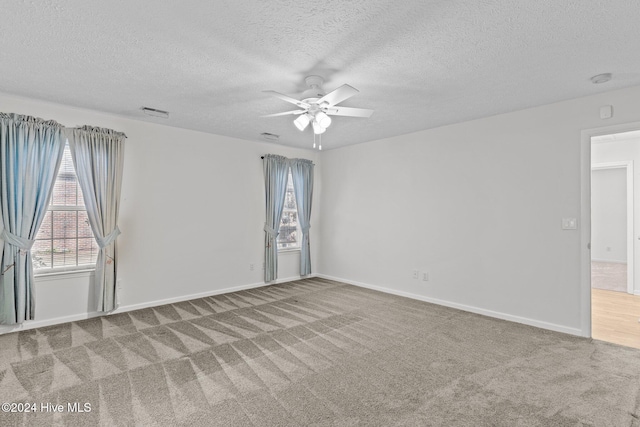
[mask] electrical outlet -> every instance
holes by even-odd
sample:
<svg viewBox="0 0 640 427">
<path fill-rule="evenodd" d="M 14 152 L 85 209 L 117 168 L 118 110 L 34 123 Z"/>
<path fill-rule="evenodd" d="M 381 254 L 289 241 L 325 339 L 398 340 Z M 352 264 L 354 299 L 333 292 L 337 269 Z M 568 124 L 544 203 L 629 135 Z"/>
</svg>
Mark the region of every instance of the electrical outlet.
<svg viewBox="0 0 640 427">
<path fill-rule="evenodd" d="M 418 279 L 419 277 L 419 271 L 417 270 L 413 270 L 413 279 Z"/>
<path fill-rule="evenodd" d="M 427 272 L 423 272 L 422 276 L 422 280 L 424 281 L 428 281 L 429 279 L 429 273 Z"/>
<path fill-rule="evenodd" d="M 252 263 L 250 264 L 249 265 L 249 270 L 252 271 L 254 270 L 254 264 Z"/>
</svg>

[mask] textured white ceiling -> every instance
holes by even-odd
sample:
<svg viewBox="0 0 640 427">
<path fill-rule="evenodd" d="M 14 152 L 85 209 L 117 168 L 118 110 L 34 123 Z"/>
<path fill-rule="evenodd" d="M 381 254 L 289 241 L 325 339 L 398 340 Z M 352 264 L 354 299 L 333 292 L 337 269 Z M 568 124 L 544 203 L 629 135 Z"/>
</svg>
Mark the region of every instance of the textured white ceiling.
<svg viewBox="0 0 640 427">
<path fill-rule="evenodd" d="M 272 89 L 296 97 L 305 89 L 304 76 L 317 73 L 325 78 L 327 92 L 347 83 L 362 91 L 340 105 L 376 110 L 370 119 L 337 117 L 322 138 L 325 149 L 373 140 L 614 89 L 640 84 L 640 5 L 637 0 L 363 0 L 340 1 L 274 0 L 187 0 L 179 1 L 126 0 L 1 0 L 0 91 L 128 116 L 133 118 L 250 140 L 261 140 L 260 132 L 279 134 L 281 144 L 309 148 L 313 137 L 310 129 L 301 134 L 292 123 L 293 117 L 260 118 L 265 114 L 291 110 L 293 106 L 261 92 Z M 169 120 L 147 117 L 139 110 L 142 105 L 171 112 Z M 613 73 L 613 81 L 599 85 L 591 84 L 590 76 L 606 72 Z"/>
</svg>

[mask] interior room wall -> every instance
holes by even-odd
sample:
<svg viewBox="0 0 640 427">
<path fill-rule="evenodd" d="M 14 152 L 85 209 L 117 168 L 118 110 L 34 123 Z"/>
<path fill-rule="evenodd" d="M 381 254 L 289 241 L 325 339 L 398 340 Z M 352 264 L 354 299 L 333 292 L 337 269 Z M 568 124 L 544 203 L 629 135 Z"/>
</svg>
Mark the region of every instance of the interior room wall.
<svg viewBox="0 0 640 427">
<path fill-rule="evenodd" d="M 321 182 L 321 167 L 317 152 L 286 147 L 258 141 L 248 141 L 193 131 L 9 95 L 0 94 L 0 111 L 30 115 L 55 120 L 66 126 L 90 125 L 111 128 L 127 134 L 119 226 L 123 233 L 118 240 L 119 249 L 120 311 L 263 284 L 264 222 L 265 218 L 264 183 L 261 156 L 267 153 L 311 159 L 316 164 L 313 206 L 311 222 L 312 269 L 317 272 L 319 245 L 318 241 Z M 36 320 L 23 324 L 25 328 L 82 318 L 95 314 L 95 300 L 88 272 L 36 278 Z M 279 281 L 299 278 L 299 251 L 279 254 Z M 0 333 L 13 329 L 0 326 Z"/>
<path fill-rule="evenodd" d="M 579 335 L 584 334 L 581 321 L 581 268 L 580 223 L 577 230 L 561 229 L 562 218 L 580 218 L 581 184 L 581 131 L 634 122 L 640 117 L 640 86 L 567 101 L 328 151 L 322 154 L 323 169 L 332 172 L 323 175 L 321 257 L 320 270 L 324 276 L 494 316 Z M 599 117 L 600 106 L 613 105 L 614 117 L 604 120 Z"/>
<path fill-rule="evenodd" d="M 205 294 L 261 284 L 262 270 L 249 271 L 249 262 L 262 266 L 263 180 L 259 156 L 267 152 L 313 159 L 317 165 L 311 238 L 314 270 L 327 277 L 551 329 L 580 334 L 580 230 L 561 230 L 561 218 L 580 218 L 580 131 L 637 121 L 640 113 L 640 87 L 630 88 L 329 151 L 315 152 L 201 133 L 8 95 L 0 95 L 0 111 L 22 113 L 56 120 L 68 126 L 88 124 L 124 131 L 129 137 L 127 141 L 120 238 L 122 291 L 120 297 L 123 310 Z M 87 273 L 37 279 L 38 320 L 24 327 L 93 315 L 93 298 Z M 280 278 L 296 277 L 298 254 L 281 254 Z M 602 121 L 597 113 L 602 105 L 614 106 L 614 118 Z"/>
<path fill-rule="evenodd" d="M 640 197 L 637 195 L 640 190 L 640 138 L 634 138 L 630 139 L 625 139 L 595 143 L 591 144 L 591 153 L 592 163 L 603 163 L 625 161 L 632 161 L 634 169 L 634 226 L 635 230 L 634 249 L 634 271 L 640 271 L 640 234 Z M 634 293 L 640 296 L 640 273 L 634 276 Z M 592 251 L 592 258 L 596 255 Z"/>
<path fill-rule="evenodd" d="M 592 235 L 591 244 L 592 260 L 599 261 L 621 263 L 627 263 L 627 208 L 626 169 L 622 168 L 598 169 L 592 171 L 591 182 L 592 207 L 591 212 L 592 221 L 591 226 Z"/>
</svg>

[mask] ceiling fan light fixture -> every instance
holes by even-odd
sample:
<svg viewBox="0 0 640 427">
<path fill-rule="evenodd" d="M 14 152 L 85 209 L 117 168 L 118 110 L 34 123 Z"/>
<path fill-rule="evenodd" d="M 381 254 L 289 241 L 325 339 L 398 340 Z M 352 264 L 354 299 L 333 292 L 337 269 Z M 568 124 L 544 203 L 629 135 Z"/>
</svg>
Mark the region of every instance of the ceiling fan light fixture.
<svg viewBox="0 0 640 427">
<path fill-rule="evenodd" d="M 308 88 L 302 95 L 302 99 L 297 99 L 272 90 L 263 91 L 294 105 L 299 109 L 266 115 L 262 117 L 275 117 L 292 115 L 300 115 L 292 121 L 298 130 L 303 131 L 312 123 L 314 142 L 312 147 L 322 150 L 321 136 L 332 123 L 331 115 L 367 118 L 371 116 L 374 110 L 338 106 L 340 103 L 352 97 L 359 91 L 346 83 L 326 94 L 322 87 L 324 80 L 321 76 L 313 75 L 308 77 L 304 80 Z M 320 141 L 316 145 L 316 135 Z"/>
<path fill-rule="evenodd" d="M 301 114 L 299 117 L 294 120 L 295 127 L 296 126 L 300 131 L 304 131 L 309 124 L 310 123 L 310 119 L 308 115 L 306 114 Z"/>
<path fill-rule="evenodd" d="M 313 123 L 313 128 L 314 134 L 318 134 L 317 135 L 324 133 L 326 130 L 326 128 L 322 127 L 318 122 L 314 120 Z"/>
<path fill-rule="evenodd" d="M 321 111 L 316 114 L 315 119 L 320 125 L 321 126 L 326 129 L 327 128 L 331 125 L 332 119 L 325 113 Z"/>
</svg>

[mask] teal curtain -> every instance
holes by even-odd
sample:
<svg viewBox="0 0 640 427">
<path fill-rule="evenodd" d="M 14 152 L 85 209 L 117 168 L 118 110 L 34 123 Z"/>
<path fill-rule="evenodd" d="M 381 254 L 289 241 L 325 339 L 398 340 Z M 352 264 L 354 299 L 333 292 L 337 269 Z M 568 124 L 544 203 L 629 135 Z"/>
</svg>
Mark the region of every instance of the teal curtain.
<svg viewBox="0 0 640 427">
<path fill-rule="evenodd" d="M 266 221 L 264 226 L 265 236 L 265 269 L 264 278 L 265 282 L 271 282 L 277 278 L 278 259 L 277 258 L 277 237 L 285 201 L 287 180 L 289 169 L 288 159 L 282 156 L 268 154 L 263 157 L 263 164 L 265 183 L 266 215 Z"/>
<path fill-rule="evenodd" d="M 309 236 L 311 209 L 313 192 L 314 170 L 314 165 L 310 160 L 302 159 L 291 159 L 290 164 L 294 190 L 297 206 L 298 219 L 302 232 L 300 262 L 300 276 L 311 275 L 311 265 Z"/>
<path fill-rule="evenodd" d="M 2 248 L 0 260 L 0 324 L 15 324 L 34 319 L 35 310 L 34 281 L 31 255 L 30 251 L 39 228 L 44 218 L 61 161 L 66 140 L 64 136 L 63 127 L 58 123 L 28 116 L 0 113 L 0 215 L 3 229 L 0 233 Z"/>
<path fill-rule="evenodd" d="M 90 225 L 99 248 L 94 278 L 96 293 L 98 297 L 98 311 L 107 312 L 117 309 L 117 249 L 116 240 L 119 234 L 118 219 L 124 158 L 124 134 L 112 130 L 86 126 L 69 130 L 69 144 L 80 187 L 82 192 Z"/>
</svg>

